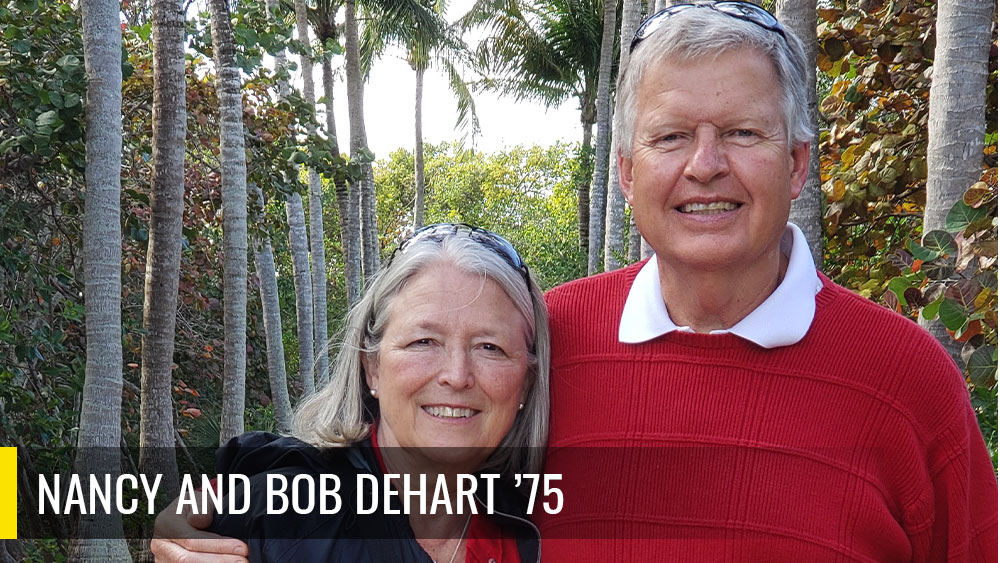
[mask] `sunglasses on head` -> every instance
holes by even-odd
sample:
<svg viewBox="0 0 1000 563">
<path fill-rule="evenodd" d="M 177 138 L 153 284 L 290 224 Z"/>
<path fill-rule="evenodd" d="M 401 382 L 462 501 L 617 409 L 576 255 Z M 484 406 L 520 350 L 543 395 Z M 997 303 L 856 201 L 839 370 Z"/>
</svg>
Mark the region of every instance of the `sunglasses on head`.
<svg viewBox="0 0 1000 563">
<path fill-rule="evenodd" d="M 531 287 L 528 269 L 522 258 L 510 242 L 499 235 L 490 231 L 464 223 L 437 223 L 422 227 L 401 243 L 393 253 L 387 264 L 387 268 L 398 253 L 403 253 L 407 247 L 416 241 L 429 240 L 440 242 L 450 237 L 464 235 L 499 255 L 512 267 L 521 273 L 530 292 Z"/>
<path fill-rule="evenodd" d="M 734 0 L 716 2 L 675 4 L 659 11 L 648 18 L 639 26 L 630 44 L 629 52 L 632 53 L 639 44 L 664 25 L 672 16 L 692 8 L 707 8 L 734 18 L 750 22 L 770 31 L 777 33 L 787 41 L 786 32 L 775 16 L 763 8 L 752 3 Z"/>
</svg>

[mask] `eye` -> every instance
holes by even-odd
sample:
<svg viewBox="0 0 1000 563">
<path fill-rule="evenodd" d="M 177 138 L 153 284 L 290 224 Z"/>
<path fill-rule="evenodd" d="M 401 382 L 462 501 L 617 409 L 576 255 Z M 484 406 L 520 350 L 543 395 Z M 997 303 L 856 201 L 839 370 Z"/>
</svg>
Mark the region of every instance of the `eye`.
<svg viewBox="0 0 1000 563">
<path fill-rule="evenodd" d="M 728 132 L 727 135 L 728 141 L 733 144 L 739 146 L 747 146 L 752 145 L 760 141 L 762 137 L 757 130 L 741 128 L 742 129 L 734 129 Z"/>
<path fill-rule="evenodd" d="M 406 347 L 426 347 L 431 345 L 432 341 L 430 338 L 421 338 L 411 341 Z"/>
<path fill-rule="evenodd" d="M 480 347 L 484 350 L 490 352 L 494 352 L 498 353 L 503 354 L 505 353 L 502 347 L 494 343 L 488 342 L 480 344 Z"/>
</svg>

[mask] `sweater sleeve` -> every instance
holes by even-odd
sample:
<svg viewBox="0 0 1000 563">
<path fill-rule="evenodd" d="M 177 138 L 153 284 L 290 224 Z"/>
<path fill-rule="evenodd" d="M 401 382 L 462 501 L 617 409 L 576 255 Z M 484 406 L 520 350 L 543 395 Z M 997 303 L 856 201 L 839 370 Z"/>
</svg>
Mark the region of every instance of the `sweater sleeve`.
<svg viewBox="0 0 1000 563">
<path fill-rule="evenodd" d="M 955 424 L 955 430 L 942 433 L 934 463 L 931 467 L 934 490 L 935 517 L 929 561 L 970 562 L 996 562 L 998 550 L 997 537 L 997 479 L 974 414 L 970 408 L 961 424 Z"/>
<path fill-rule="evenodd" d="M 929 445 L 927 466 L 932 485 L 931 490 L 918 501 L 931 513 L 924 528 L 910 531 L 913 545 L 913 562 L 996 562 L 998 550 L 997 535 L 998 510 L 997 499 L 998 491 L 996 475 L 974 413 L 965 394 L 960 403 L 960 411 L 950 424 L 944 425 Z"/>
</svg>

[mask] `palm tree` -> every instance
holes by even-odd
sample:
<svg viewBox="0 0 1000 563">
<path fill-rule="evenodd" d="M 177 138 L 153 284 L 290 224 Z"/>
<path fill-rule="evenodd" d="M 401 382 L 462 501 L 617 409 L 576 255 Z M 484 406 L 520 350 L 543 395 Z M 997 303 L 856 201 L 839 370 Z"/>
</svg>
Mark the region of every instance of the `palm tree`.
<svg viewBox="0 0 1000 563">
<path fill-rule="evenodd" d="M 522 100 L 540 101 L 548 107 L 556 107 L 570 98 L 578 99 L 582 129 L 581 153 L 587 155 L 590 151 L 593 126 L 597 117 L 597 94 L 603 27 L 603 0 L 540 0 L 536 2 L 521 2 L 517 0 L 478 0 L 462 20 L 464 29 L 485 27 L 488 35 L 477 48 L 477 63 L 489 76 L 477 85 Z M 578 186 L 578 219 L 581 247 L 589 247 L 590 183 L 585 181 Z"/>
<path fill-rule="evenodd" d="M 361 238 L 361 261 L 363 278 L 368 279 L 378 271 L 380 263 L 377 223 L 375 208 L 375 188 L 370 159 L 372 155 L 367 144 L 367 136 L 364 120 L 363 85 L 357 15 L 357 4 L 355 0 L 345 0 L 345 47 L 347 90 L 350 126 L 351 158 L 361 160 L 361 177 L 357 184 L 356 195 L 359 199 L 359 207 Z"/>
<path fill-rule="evenodd" d="M 352 306 L 361 298 L 361 260 L 360 253 L 361 241 L 359 207 L 359 199 L 356 185 L 353 190 L 344 177 L 335 179 L 335 189 L 339 214 L 341 241 L 343 252 L 345 282 L 348 306 Z M 339 42 L 339 27 L 336 20 L 336 16 L 342 4 L 342 0 L 318 0 L 309 12 L 309 17 L 320 45 L 324 48 L 331 42 L 335 44 Z M 327 135 L 331 144 L 331 153 L 340 154 L 334 116 L 333 77 L 332 56 L 327 51 L 322 58 L 322 78 L 326 108 L 326 123 Z"/>
<path fill-rule="evenodd" d="M 315 361 L 315 379 L 325 382 L 329 365 L 327 342 L 327 313 L 325 239 L 323 225 L 322 190 L 320 177 L 316 170 L 309 168 L 308 173 L 309 197 L 309 240 L 310 244 L 313 309 L 313 353 Z M 311 55 L 308 48 L 310 43 L 309 36 L 308 13 L 305 0 L 295 0 L 294 5 L 298 39 L 306 50 L 300 58 L 303 81 L 303 95 L 312 113 L 311 117 L 315 118 L 315 88 L 313 76 Z M 313 384 L 304 382 L 304 387 L 309 388 Z"/>
<path fill-rule="evenodd" d="M 299 355 L 299 374 L 303 387 L 303 393 L 307 395 L 314 391 L 313 364 L 313 303 L 304 207 L 301 197 L 296 191 L 285 197 L 286 216 L 289 229 L 289 246 L 291 257 L 296 308 L 297 336 Z M 291 89 L 286 79 L 281 78 L 278 85 L 279 95 L 282 99 L 286 99 Z M 286 61 L 285 52 L 281 51 L 275 55 L 275 68 L 279 70 L 284 68 Z M 267 256 L 258 258 L 258 273 L 263 272 L 268 277 L 273 277 L 269 270 L 261 265 L 260 259 L 267 261 Z M 268 9 L 275 12 L 279 11 L 278 0 L 268 0 Z M 265 309 L 264 314 L 268 315 L 267 304 L 271 300 L 262 296 L 262 305 Z M 280 396 L 276 394 L 272 384 L 273 399 L 277 402 L 281 401 Z M 281 369 L 284 373 L 284 355 L 282 349 Z M 272 381 L 278 376 L 270 369 Z M 276 419 L 279 409 L 283 405 L 276 405 Z M 269 241 L 263 249 L 265 252 L 270 246 Z M 280 327 L 280 322 L 275 322 L 273 326 Z M 266 285 L 262 282 L 262 295 Z M 258 201 L 263 202 L 263 196 L 259 196 Z M 271 283 L 269 279 L 266 284 L 269 288 Z M 269 366 L 271 353 L 269 346 Z M 281 419 L 276 421 L 281 426 Z"/>
<path fill-rule="evenodd" d="M 382 55 L 388 45 L 399 45 L 405 50 L 408 63 L 415 73 L 415 132 L 414 169 L 415 185 L 414 228 L 423 226 L 425 192 L 422 123 L 423 82 L 426 71 L 435 64 L 441 67 L 449 78 L 450 85 L 458 100 L 458 114 L 457 126 L 470 128 L 474 134 L 479 129 L 473 100 L 467 84 L 462 78 L 459 67 L 471 63 L 471 52 L 444 17 L 447 4 L 444 0 L 372 1 L 368 11 L 369 17 L 362 33 L 360 51 L 362 58 L 362 69 L 366 75 L 373 61 Z"/>
<path fill-rule="evenodd" d="M 610 271 L 621 267 L 620 257 L 626 259 L 624 235 L 626 226 L 624 221 L 626 203 L 619 185 L 619 172 L 617 164 L 617 155 L 620 142 L 612 128 L 612 140 L 609 155 L 609 173 L 605 227 L 604 270 Z M 619 46 L 619 80 L 628 60 L 630 40 L 639 24 L 643 8 L 642 0 L 624 0 L 623 4 Z M 633 246 L 638 250 L 638 242 L 634 243 L 630 241 L 630 251 Z"/>
<path fill-rule="evenodd" d="M 82 474 L 114 472 L 121 462 L 118 450 L 121 438 L 121 399 L 123 363 L 121 333 L 121 235 L 120 214 L 122 137 L 121 112 L 122 100 L 121 29 L 118 23 L 119 6 L 117 0 L 87 0 L 82 2 L 83 44 L 87 78 L 86 183 L 83 245 L 84 249 L 86 330 L 87 355 L 77 446 L 76 470 Z M 73 558 L 78 561 L 131 561 L 127 545 L 122 538 L 123 528 L 120 514 L 115 513 L 103 519 L 93 515 L 80 518 L 80 538 L 110 538 L 73 540 Z"/>
<path fill-rule="evenodd" d="M 271 241 L 267 234 L 252 233 L 251 238 L 254 254 L 254 261 L 260 288 L 261 305 L 266 342 L 268 371 L 276 430 L 283 433 L 290 432 L 291 405 L 289 396 L 283 344 L 281 315 L 277 284 L 277 278 Z M 252 204 L 248 208 L 254 210 L 253 224 L 261 224 L 265 200 L 263 192 L 259 185 L 249 183 L 248 187 Z M 275 69 L 280 72 L 285 69 L 286 61 L 284 51 L 275 54 Z M 278 85 L 279 98 L 284 99 L 288 96 L 289 88 L 286 79 L 280 78 Z M 269 11 L 275 11 L 277 7 L 277 0 L 268 0 L 267 4 Z"/>
<path fill-rule="evenodd" d="M 928 129 L 926 203 L 924 211 L 923 233 L 945 229 L 947 215 L 952 206 L 961 199 L 966 190 L 981 177 L 985 129 L 984 116 L 986 101 L 986 86 L 994 4 L 980 0 L 943 0 L 938 3 L 936 43 L 934 55 L 933 78 L 931 84 Z M 921 317 L 921 322 L 949 351 L 960 367 L 965 368 L 961 357 L 961 344 L 954 340 L 939 321 L 927 321 Z"/>
<path fill-rule="evenodd" d="M 211 0 L 209 5 L 213 51 L 216 68 L 216 90 L 219 98 L 221 175 L 223 211 L 223 243 L 225 256 L 223 288 L 225 353 L 222 416 L 220 430 L 220 444 L 244 432 L 244 420 L 246 385 L 246 325 L 248 236 L 247 231 L 247 178 L 240 71 L 236 63 L 234 39 L 227 0 Z"/>
<path fill-rule="evenodd" d="M 817 130 L 810 148 L 810 167 L 805 186 L 797 199 L 793 200 L 789 220 L 801 228 L 811 249 L 814 260 L 818 265 L 822 265 L 824 239 L 823 235 L 822 204 L 823 195 L 821 189 L 818 148 L 819 139 Z M 816 61 L 818 48 L 816 31 L 817 11 L 817 0 L 778 0 L 776 12 L 786 29 L 792 32 L 802 41 L 807 61 Z M 816 69 L 811 65 L 807 70 L 807 91 L 809 95 L 809 114 L 813 123 L 818 122 L 818 105 L 816 89 Z"/>
<path fill-rule="evenodd" d="M 313 370 L 314 359 L 313 314 L 313 303 L 308 254 L 308 240 L 304 215 L 304 207 L 301 195 L 296 192 L 289 195 L 286 201 L 286 215 L 289 228 L 289 245 L 291 253 L 293 272 L 293 281 L 296 298 L 296 312 L 298 347 L 299 351 L 298 366 L 304 395 L 310 395 L 315 389 Z"/>
<path fill-rule="evenodd" d="M 283 344 L 280 306 L 272 245 L 269 239 L 253 235 L 255 266 L 259 281 L 267 355 L 267 361 L 272 403 L 274 410 L 276 431 L 283 433 L 290 432 L 292 411 L 288 390 Z M 254 202 L 253 209 L 258 210 L 261 216 L 265 205 L 264 194 L 259 186 L 251 184 L 250 188 Z M 259 223 L 261 218 L 257 215 L 255 223 Z"/>
<path fill-rule="evenodd" d="M 597 137 L 595 145 L 595 161 L 591 191 L 589 220 L 588 259 L 588 275 L 596 273 L 599 265 L 601 252 L 604 242 L 604 234 L 609 155 L 611 137 L 610 133 L 611 123 L 611 77 L 614 60 L 617 0 L 604 0 L 603 25 L 600 62 L 598 76 L 597 111 Z"/>
<path fill-rule="evenodd" d="M 153 60 L 152 165 L 150 203 L 151 208 L 144 294 L 143 325 L 145 331 L 141 348 L 141 380 L 140 471 L 164 474 L 165 493 L 175 497 L 179 491 L 174 441 L 174 414 L 171 382 L 181 252 L 186 120 L 184 53 L 185 19 L 184 2 L 177 0 L 154 0 L 152 26 Z"/>
</svg>

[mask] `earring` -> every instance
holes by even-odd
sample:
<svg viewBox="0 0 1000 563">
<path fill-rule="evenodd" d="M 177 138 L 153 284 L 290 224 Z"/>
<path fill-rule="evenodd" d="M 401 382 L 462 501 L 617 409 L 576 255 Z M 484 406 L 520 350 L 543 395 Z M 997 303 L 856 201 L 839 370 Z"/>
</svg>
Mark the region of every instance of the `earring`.
<svg viewBox="0 0 1000 563">
<path fill-rule="evenodd" d="M 377 399 L 378 398 L 377 391 L 376 389 L 370 389 L 370 394 L 372 397 Z"/>
<path fill-rule="evenodd" d="M 524 403 L 522 402 L 523 403 L 519 403 L 518 410 L 520 411 L 524 409 Z"/>
</svg>

